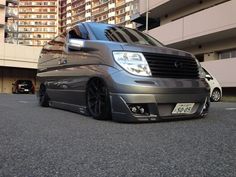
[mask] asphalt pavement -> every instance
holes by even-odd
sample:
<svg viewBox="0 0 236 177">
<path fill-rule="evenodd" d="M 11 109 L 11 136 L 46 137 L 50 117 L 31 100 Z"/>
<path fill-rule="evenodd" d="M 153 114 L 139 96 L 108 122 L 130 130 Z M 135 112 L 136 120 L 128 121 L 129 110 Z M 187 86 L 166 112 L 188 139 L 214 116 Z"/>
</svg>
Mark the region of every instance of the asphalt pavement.
<svg viewBox="0 0 236 177">
<path fill-rule="evenodd" d="M 163 177 L 236 177 L 236 103 L 212 103 L 208 118 L 154 123 L 129 124 L 106 121 L 100 121 L 74 113 L 53 108 L 43 108 L 38 106 L 35 95 L 22 95 L 0 94 L 0 177 L 58 177 L 56 176 L 68 177 Z"/>
</svg>

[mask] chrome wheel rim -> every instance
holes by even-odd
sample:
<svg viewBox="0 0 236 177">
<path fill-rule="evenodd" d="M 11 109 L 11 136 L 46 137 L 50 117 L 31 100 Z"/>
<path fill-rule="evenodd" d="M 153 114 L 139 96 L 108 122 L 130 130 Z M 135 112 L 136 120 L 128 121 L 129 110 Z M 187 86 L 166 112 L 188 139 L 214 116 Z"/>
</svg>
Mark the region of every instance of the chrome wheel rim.
<svg viewBox="0 0 236 177">
<path fill-rule="evenodd" d="M 220 92 L 218 90 L 214 90 L 216 91 L 213 91 L 212 96 L 212 100 L 216 102 L 219 101 L 220 97 Z"/>
</svg>

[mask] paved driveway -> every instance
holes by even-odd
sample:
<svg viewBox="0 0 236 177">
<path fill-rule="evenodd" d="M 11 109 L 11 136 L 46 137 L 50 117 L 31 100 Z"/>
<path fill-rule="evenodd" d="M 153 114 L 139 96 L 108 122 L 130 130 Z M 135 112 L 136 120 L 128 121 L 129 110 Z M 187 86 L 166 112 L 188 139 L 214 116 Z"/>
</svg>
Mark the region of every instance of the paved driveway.
<svg viewBox="0 0 236 177">
<path fill-rule="evenodd" d="M 118 123 L 110 121 L 99 121 L 78 114 L 51 108 L 42 108 L 38 106 L 34 95 L 12 95 L 0 94 L 0 177 L 11 177 L 16 176 L 23 177 L 46 176 L 51 177 L 55 176 L 72 177 L 78 176 L 93 177 L 133 176 L 138 177 L 166 176 L 193 177 L 236 177 L 236 108 L 236 103 L 213 103 L 208 117 L 204 119 L 199 119 L 180 121 L 174 121 L 157 123 L 131 124 Z"/>
</svg>

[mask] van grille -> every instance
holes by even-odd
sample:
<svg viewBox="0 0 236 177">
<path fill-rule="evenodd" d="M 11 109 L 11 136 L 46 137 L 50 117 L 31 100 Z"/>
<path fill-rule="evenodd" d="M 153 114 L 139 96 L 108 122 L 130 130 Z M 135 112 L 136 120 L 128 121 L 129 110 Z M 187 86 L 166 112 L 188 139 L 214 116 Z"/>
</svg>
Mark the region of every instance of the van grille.
<svg viewBox="0 0 236 177">
<path fill-rule="evenodd" d="M 149 65 L 153 77 L 170 78 L 199 78 L 199 73 L 197 64 L 194 58 L 186 56 L 167 55 L 151 53 L 143 53 Z"/>
</svg>

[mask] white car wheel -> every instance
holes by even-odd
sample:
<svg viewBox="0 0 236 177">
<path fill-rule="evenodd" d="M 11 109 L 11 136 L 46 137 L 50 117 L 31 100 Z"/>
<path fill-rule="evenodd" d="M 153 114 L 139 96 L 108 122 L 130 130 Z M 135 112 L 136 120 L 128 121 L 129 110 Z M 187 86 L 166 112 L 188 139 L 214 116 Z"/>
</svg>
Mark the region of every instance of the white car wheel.
<svg viewBox="0 0 236 177">
<path fill-rule="evenodd" d="M 214 102 L 218 102 L 221 98 L 221 94 L 219 90 L 220 89 L 214 89 L 212 93 L 211 100 Z"/>
</svg>

